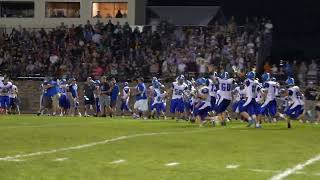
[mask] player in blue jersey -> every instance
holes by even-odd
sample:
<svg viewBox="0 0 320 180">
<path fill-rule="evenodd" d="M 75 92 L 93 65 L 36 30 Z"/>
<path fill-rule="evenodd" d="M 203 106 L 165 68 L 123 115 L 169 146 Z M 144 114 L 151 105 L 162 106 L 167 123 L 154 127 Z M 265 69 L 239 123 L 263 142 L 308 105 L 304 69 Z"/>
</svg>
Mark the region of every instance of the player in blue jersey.
<svg viewBox="0 0 320 180">
<path fill-rule="evenodd" d="M 59 113 L 59 100 L 60 96 L 59 89 L 59 80 L 55 78 L 54 78 L 48 82 L 47 91 L 51 99 L 52 103 L 52 115 L 55 116 L 58 111 Z"/>
<path fill-rule="evenodd" d="M 64 116 L 69 115 L 71 106 L 70 104 L 70 100 L 68 94 L 68 92 L 69 88 L 66 80 L 64 79 L 62 79 L 59 84 L 59 91 L 60 95 L 59 99 L 60 115 L 60 116 Z"/>
<path fill-rule="evenodd" d="M 110 116 L 111 118 L 116 111 L 118 97 L 120 94 L 120 90 L 115 78 L 112 78 L 111 80 L 111 84 L 112 88 L 111 93 L 110 107 L 111 109 L 110 108 L 111 111 Z"/>
<path fill-rule="evenodd" d="M 135 112 L 133 115 L 134 118 L 137 118 L 144 117 L 144 119 L 148 119 L 145 117 L 147 117 L 146 115 L 148 111 L 148 106 L 147 91 L 146 87 L 144 83 L 144 80 L 141 76 L 137 81 L 138 83 L 136 87 L 136 93 L 135 91 L 136 101 L 134 105 L 134 108 Z"/>
<path fill-rule="evenodd" d="M 77 115 L 80 117 L 82 116 L 79 109 L 79 102 L 78 87 L 77 82 L 75 78 L 73 78 L 72 77 L 71 82 L 69 85 L 69 90 L 68 90 L 71 97 L 71 99 L 70 100 L 72 109 L 71 110 L 71 114 L 72 116 Z"/>
</svg>

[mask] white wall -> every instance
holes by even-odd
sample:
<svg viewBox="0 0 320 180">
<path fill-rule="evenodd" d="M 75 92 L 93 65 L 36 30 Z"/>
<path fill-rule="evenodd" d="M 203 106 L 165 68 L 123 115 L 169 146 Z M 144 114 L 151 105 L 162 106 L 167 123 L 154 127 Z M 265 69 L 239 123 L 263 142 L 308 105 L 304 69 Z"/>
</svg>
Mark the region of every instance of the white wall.
<svg viewBox="0 0 320 180">
<path fill-rule="evenodd" d="M 38 28 L 42 27 L 47 28 L 51 28 L 59 26 L 62 21 L 65 25 L 78 24 L 85 24 L 88 19 L 92 22 L 96 22 L 97 18 L 91 18 L 92 11 L 91 13 L 92 7 L 92 2 L 128 2 L 128 14 L 127 18 L 110 18 L 114 23 L 118 21 L 122 24 L 127 21 L 130 25 L 135 25 L 135 17 L 136 11 L 135 13 L 136 8 L 135 6 L 136 0 L 4 0 L 7 1 L 34 1 L 35 10 L 34 14 L 34 18 L 0 18 L 0 27 L 11 28 L 20 26 L 28 28 Z M 80 18 L 45 18 L 45 2 L 80 2 Z M 109 18 L 100 18 L 100 21 L 104 22 L 108 22 Z"/>
</svg>

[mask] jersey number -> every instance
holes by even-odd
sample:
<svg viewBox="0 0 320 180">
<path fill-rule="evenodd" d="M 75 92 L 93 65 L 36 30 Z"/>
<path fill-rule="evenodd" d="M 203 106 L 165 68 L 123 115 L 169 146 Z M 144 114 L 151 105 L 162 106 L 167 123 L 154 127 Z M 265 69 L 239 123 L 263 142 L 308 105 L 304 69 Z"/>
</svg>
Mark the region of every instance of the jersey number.
<svg viewBox="0 0 320 180">
<path fill-rule="evenodd" d="M 183 91 L 181 90 L 175 89 L 175 95 L 182 95 L 183 93 Z"/>
<path fill-rule="evenodd" d="M 222 83 L 221 88 L 222 91 L 231 91 L 231 85 L 229 84 Z"/>
</svg>

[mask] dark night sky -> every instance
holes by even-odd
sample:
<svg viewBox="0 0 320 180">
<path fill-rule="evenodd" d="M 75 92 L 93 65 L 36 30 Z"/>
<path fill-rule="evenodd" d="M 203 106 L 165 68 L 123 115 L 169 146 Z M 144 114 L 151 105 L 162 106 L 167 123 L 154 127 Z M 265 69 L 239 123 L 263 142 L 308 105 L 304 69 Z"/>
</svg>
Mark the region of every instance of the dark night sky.
<svg viewBox="0 0 320 180">
<path fill-rule="evenodd" d="M 290 0 L 222 0 L 218 1 L 212 0 L 150 0 L 154 3 L 165 5 L 196 5 L 194 4 L 203 5 L 220 3 L 223 9 L 224 14 L 228 17 L 234 14 L 236 17 L 257 16 L 267 16 L 271 18 L 275 27 L 274 32 L 273 55 L 279 58 L 289 56 L 289 57 L 296 56 L 300 57 L 307 56 L 309 57 L 320 56 L 320 46 L 318 42 L 320 41 L 320 0 L 299 0 L 301 1 L 294 0 L 288 1 Z"/>
</svg>

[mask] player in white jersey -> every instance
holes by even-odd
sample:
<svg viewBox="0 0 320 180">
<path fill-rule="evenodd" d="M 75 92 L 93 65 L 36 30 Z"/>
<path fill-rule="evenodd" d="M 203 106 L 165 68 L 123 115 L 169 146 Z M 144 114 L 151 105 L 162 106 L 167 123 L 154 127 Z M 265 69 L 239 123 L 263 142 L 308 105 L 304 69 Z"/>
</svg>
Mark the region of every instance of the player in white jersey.
<svg viewBox="0 0 320 180">
<path fill-rule="evenodd" d="M 6 76 L 2 82 L 0 82 L 0 114 L 7 114 L 9 109 L 10 102 L 9 93 L 10 92 L 12 87 L 12 83 L 10 81 L 9 83 L 9 78 L 7 77 Z"/>
<path fill-rule="evenodd" d="M 256 100 L 255 100 L 257 93 L 257 86 L 259 82 L 256 80 L 255 79 L 255 72 L 251 71 L 252 72 L 247 73 L 247 79 L 245 80 L 246 90 L 246 101 L 243 106 L 245 112 L 246 111 L 250 116 L 250 118 L 248 126 L 249 127 L 253 124 L 255 124 L 255 127 L 258 128 L 260 127 L 260 123 L 256 121 L 257 115 L 256 117 L 257 113 L 258 110 L 256 104 Z"/>
<path fill-rule="evenodd" d="M 218 88 L 217 87 L 218 83 L 217 85 L 217 78 L 218 76 L 216 72 L 214 72 L 212 76 L 208 79 L 207 84 L 209 88 L 209 94 L 211 98 L 211 111 L 215 111 L 216 100 L 217 92 Z"/>
<path fill-rule="evenodd" d="M 223 72 L 220 77 L 217 78 L 219 85 L 217 93 L 216 105 L 215 106 L 215 111 L 222 126 L 225 126 L 226 124 L 225 119 L 226 115 L 226 111 L 231 102 L 232 98 L 232 90 L 234 82 L 234 80 L 233 78 L 229 78 L 229 73 L 227 72 Z"/>
<path fill-rule="evenodd" d="M 255 99 L 256 103 L 256 113 L 257 119 L 256 119 L 259 124 L 261 124 L 264 119 L 265 115 L 265 114 L 266 113 L 262 112 L 261 107 L 265 101 L 265 93 L 263 87 L 264 86 L 260 83 L 258 83 L 256 87 L 256 95 Z"/>
<path fill-rule="evenodd" d="M 288 128 L 291 128 L 291 119 L 297 119 L 303 114 L 304 108 L 304 98 L 302 93 L 299 87 L 294 85 L 296 84 L 295 83 L 293 78 L 290 78 L 286 80 L 286 83 L 288 87 L 287 93 L 291 101 L 288 108 L 285 113 L 288 117 L 287 120 Z"/>
<path fill-rule="evenodd" d="M 122 117 L 125 111 L 129 111 L 132 115 L 132 111 L 129 106 L 129 102 L 131 91 L 129 85 L 128 87 L 128 82 L 125 82 L 124 85 L 121 95 L 121 104 L 120 108 L 121 112 L 121 115 Z"/>
<path fill-rule="evenodd" d="M 278 91 L 279 85 L 280 87 L 279 83 L 275 82 L 276 81 L 271 80 L 270 75 L 269 73 L 266 73 L 262 75 L 263 85 L 263 90 L 266 96 L 265 101 L 262 105 L 261 108 L 261 114 L 266 115 L 271 118 L 272 118 L 273 121 L 276 122 L 276 120 L 275 116 L 277 112 L 277 107 L 276 96 Z"/>
<path fill-rule="evenodd" d="M 10 114 L 15 114 L 17 112 L 20 116 L 20 110 L 18 96 L 18 88 L 17 86 L 13 84 L 12 87 L 9 92 L 10 104 L 10 108 L 9 110 Z"/>
<path fill-rule="evenodd" d="M 212 120 L 207 116 L 210 114 L 208 114 L 211 110 L 211 103 L 210 90 L 208 86 L 206 86 L 206 81 L 208 81 L 204 78 L 200 78 L 196 80 L 196 83 L 198 88 L 197 97 L 199 101 L 198 102 L 196 106 L 196 107 L 198 110 L 196 121 L 199 123 L 200 127 L 209 120 Z"/>
<path fill-rule="evenodd" d="M 187 120 L 192 121 L 190 120 L 194 120 L 192 115 L 193 111 L 193 103 L 195 91 L 196 91 L 194 87 L 192 82 L 188 80 L 187 79 L 186 83 L 188 87 L 187 88 L 184 93 L 184 101 L 185 111 L 185 115 L 187 119 Z"/>
<path fill-rule="evenodd" d="M 243 104 L 245 100 L 245 88 L 243 84 L 244 83 L 240 83 L 238 87 L 236 84 L 235 90 L 234 88 L 232 95 L 233 93 L 234 99 L 233 97 L 234 102 L 233 100 L 232 110 L 233 112 L 241 114 L 240 113 L 240 107 L 241 103 Z"/>
<path fill-rule="evenodd" d="M 78 87 L 77 82 L 75 78 L 72 78 L 71 80 L 71 84 L 69 86 L 69 91 L 68 89 L 69 93 L 72 110 L 71 108 L 71 114 L 72 116 L 77 115 L 80 117 L 82 116 L 79 110 L 79 102 Z"/>
<path fill-rule="evenodd" d="M 155 88 L 154 91 L 153 96 L 154 94 L 153 102 L 151 108 L 151 116 L 154 116 L 156 112 L 156 116 L 159 120 L 160 115 L 162 115 L 166 120 L 165 109 L 165 103 L 166 91 L 161 92 L 160 88 Z"/>
<path fill-rule="evenodd" d="M 172 83 L 172 85 L 171 89 L 172 95 L 170 107 L 170 114 L 171 112 L 173 116 L 173 120 L 175 118 L 180 119 L 184 112 L 184 104 L 183 97 L 184 93 L 188 86 L 187 85 L 184 81 L 185 79 L 183 75 L 180 75 L 177 79 L 177 81 Z"/>
</svg>

